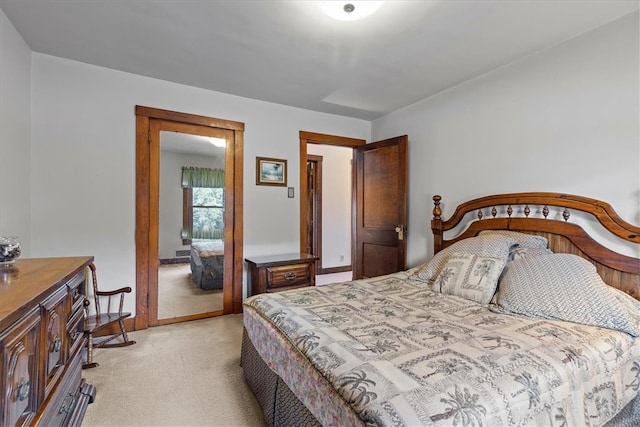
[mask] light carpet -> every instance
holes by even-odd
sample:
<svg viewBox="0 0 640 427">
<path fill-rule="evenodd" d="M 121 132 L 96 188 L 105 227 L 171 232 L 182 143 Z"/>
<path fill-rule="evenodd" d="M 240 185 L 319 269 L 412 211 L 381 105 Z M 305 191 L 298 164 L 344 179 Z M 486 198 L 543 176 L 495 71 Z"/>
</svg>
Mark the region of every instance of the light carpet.
<svg viewBox="0 0 640 427">
<path fill-rule="evenodd" d="M 243 379 L 240 363 L 240 355 L 242 332 L 242 314 L 236 314 L 207 319 L 155 327 L 130 333 L 130 338 L 138 342 L 126 348 L 95 349 L 94 359 L 101 366 L 83 371 L 83 377 L 97 389 L 95 401 L 89 405 L 82 426 L 250 426 L 260 427 L 265 426 L 260 407 Z"/>
<path fill-rule="evenodd" d="M 158 319 L 167 319 L 194 314 L 204 313 L 217 311 L 223 309 L 223 290 L 203 290 L 192 280 L 191 275 L 190 264 L 183 264 L 168 264 L 159 266 L 158 271 Z"/>
</svg>

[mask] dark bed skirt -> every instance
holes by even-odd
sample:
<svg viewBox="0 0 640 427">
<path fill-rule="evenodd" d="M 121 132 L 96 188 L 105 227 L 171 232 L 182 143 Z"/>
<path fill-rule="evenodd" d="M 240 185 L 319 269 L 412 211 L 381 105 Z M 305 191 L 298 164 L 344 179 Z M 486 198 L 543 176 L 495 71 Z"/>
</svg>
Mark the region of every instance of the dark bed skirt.
<svg viewBox="0 0 640 427">
<path fill-rule="evenodd" d="M 258 353 L 249 338 L 244 327 L 243 332 L 241 352 L 241 363 L 245 380 L 252 391 L 262 409 L 267 426 L 272 427 L 280 427 L 307 426 L 311 427 L 322 426 L 293 393 L 280 377 L 267 366 Z M 604 427 L 640 427 L 640 394 L 611 420 L 604 425 Z"/>
<path fill-rule="evenodd" d="M 241 353 L 241 361 L 244 377 L 262 409 L 264 418 L 268 427 L 308 426 L 322 426 L 308 410 L 296 397 L 278 375 L 269 368 L 256 351 L 244 328 L 243 333 Z"/>
</svg>

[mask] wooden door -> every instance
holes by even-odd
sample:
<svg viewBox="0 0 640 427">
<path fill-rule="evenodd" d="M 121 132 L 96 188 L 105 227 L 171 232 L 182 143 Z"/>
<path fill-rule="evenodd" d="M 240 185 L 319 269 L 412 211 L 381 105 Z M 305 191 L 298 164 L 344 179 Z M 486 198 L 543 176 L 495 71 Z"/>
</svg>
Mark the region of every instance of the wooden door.
<svg viewBox="0 0 640 427">
<path fill-rule="evenodd" d="M 355 238 L 354 253 L 354 279 L 378 276 L 388 274 L 406 269 L 407 196 L 407 184 L 408 180 L 407 165 L 407 145 L 408 139 L 406 135 L 364 145 L 355 149 L 355 197 L 356 213 L 354 227 Z"/>
</svg>

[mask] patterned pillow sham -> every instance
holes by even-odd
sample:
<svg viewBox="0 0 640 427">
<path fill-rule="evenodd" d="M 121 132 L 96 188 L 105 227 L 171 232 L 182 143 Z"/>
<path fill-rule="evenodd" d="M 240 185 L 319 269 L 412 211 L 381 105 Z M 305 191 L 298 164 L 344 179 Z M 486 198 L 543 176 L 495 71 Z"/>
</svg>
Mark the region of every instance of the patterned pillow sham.
<svg viewBox="0 0 640 427">
<path fill-rule="evenodd" d="M 544 249 L 548 248 L 548 240 L 545 236 L 534 235 L 508 230 L 484 230 L 477 234 L 479 235 L 496 234 L 507 236 L 513 238 L 518 243 L 519 247 L 523 248 L 536 249 Z"/>
<path fill-rule="evenodd" d="M 488 235 L 478 236 L 463 239 L 451 245 L 435 254 L 431 259 L 418 268 L 412 279 L 418 280 L 427 283 L 433 290 L 433 284 L 436 278 L 446 263 L 449 256 L 455 252 L 459 252 L 486 257 L 498 258 L 508 260 L 510 249 L 517 244 L 513 238 L 497 234 L 486 234 Z"/>
<path fill-rule="evenodd" d="M 519 314 L 531 317 L 572 322 L 585 325 L 601 327 L 625 332 L 634 337 L 640 335 L 638 316 L 630 309 L 634 306 L 620 302 L 621 295 L 617 295 L 615 289 L 608 286 L 599 276 L 594 266 L 585 259 L 573 254 L 550 254 L 522 258 L 509 262 L 506 266 L 496 295 L 494 311 Z"/>
<path fill-rule="evenodd" d="M 484 257 L 472 254 L 457 252 L 449 256 L 445 265 L 440 272 L 435 280 L 434 286 L 434 290 L 447 294 L 455 295 L 461 297 L 483 304 L 488 304 L 491 300 L 495 292 L 497 285 L 499 279 L 507 260 L 503 258 Z"/>
<path fill-rule="evenodd" d="M 510 254 L 510 259 L 513 260 L 523 258 L 530 256 L 553 254 L 553 252 L 546 248 L 530 248 L 522 247 L 518 246 L 511 249 Z"/>
</svg>

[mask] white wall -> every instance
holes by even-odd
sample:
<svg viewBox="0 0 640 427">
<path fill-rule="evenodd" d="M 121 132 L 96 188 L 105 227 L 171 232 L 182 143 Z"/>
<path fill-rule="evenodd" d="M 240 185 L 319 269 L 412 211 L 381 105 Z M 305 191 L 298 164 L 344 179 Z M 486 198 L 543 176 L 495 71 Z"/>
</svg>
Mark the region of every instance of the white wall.
<svg viewBox="0 0 640 427">
<path fill-rule="evenodd" d="M 0 9 L 0 236 L 18 236 L 21 244 L 23 258 L 29 256 L 31 251 L 31 223 L 30 219 L 31 209 L 30 203 L 31 171 L 30 163 L 31 145 L 31 50 L 2 11 Z"/>
<path fill-rule="evenodd" d="M 640 224 L 639 39 L 638 12 L 608 25 L 470 81 L 374 121 L 372 125 L 372 139 L 377 140 L 405 133 L 409 135 L 409 161 L 410 203 L 408 253 L 409 265 L 416 265 L 434 252 L 430 226 L 433 194 L 442 194 L 444 218 L 449 217 L 458 203 L 471 198 L 497 193 L 529 191 L 550 191 L 581 195 L 606 201 L 614 207 L 622 218 L 634 224 Z"/>
<path fill-rule="evenodd" d="M 267 103 L 167 82 L 40 54 L 33 53 L 32 176 L 32 239 L 34 256 L 94 255 L 100 272 L 101 287 L 135 286 L 135 104 L 244 122 L 244 257 L 299 250 L 299 198 L 288 199 L 286 187 L 255 186 L 255 156 L 288 159 L 288 183 L 299 194 L 299 130 L 370 139 L 370 122 Z M 134 298 L 128 298 L 126 309 L 135 312 Z"/>
<path fill-rule="evenodd" d="M 160 259 L 175 258 L 177 250 L 191 249 L 189 245 L 182 245 L 181 231 L 183 227 L 183 190 L 181 185 L 182 175 L 182 167 L 197 167 L 218 168 L 225 169 L 224 157 L 214 157 L 214 149 L 211 156 L 180 153 L 162 150 L 160 155 L 159 184 L 159 246 L 158 252 Z M 161 147 L 164 132 L 161 132 Z"/>
<path fill-rule="evenodd" d="M 326 145 L 308 144 L 307 149 L 308 154 L 323 156 L 322 195 L 322 268 L 346 266 L 351 264 L 351 228 L 352 176 L 351 160 L 353 156 L 353 148 Z"/>
<path fill-rule="evenodd" d="M 135 104 L 244 122 L 246 126 L 244 168 L 245 256 L 299 250 L 299 199 L 288 199 L 284 187 L 255 186 L 255 156 L 286 158 L 289 166 L 288 183 L 299 193 L 298 130 L 377 140 L 404 134 L 409 134 L 410 172 L 409 265 L 420 263 L 432 249 L 429 227 L 432 194 L 443 194 L 445 217 L 462 200 L 487 194 L 516 191 L 557 191 L 589 196 L 610 202 L 627 222 L 640 223 L 640 169 L 638 17 L 638 13 L 451 89 L 372 123 L 252 100 L 120 72 L 35 53 L 30 58 L 27 46 L 4 16 L 0 13 L 0 234 L 19 234 L 28 256 L 94 255 L 101 274 L 101 285 L 105 289 L 124 285 L 135 286 Z M 127 310 L 135 311 L 133 298 L 127 300 Z"/>
</svg>

